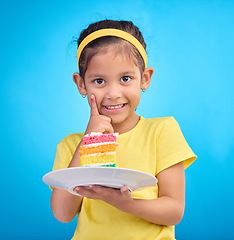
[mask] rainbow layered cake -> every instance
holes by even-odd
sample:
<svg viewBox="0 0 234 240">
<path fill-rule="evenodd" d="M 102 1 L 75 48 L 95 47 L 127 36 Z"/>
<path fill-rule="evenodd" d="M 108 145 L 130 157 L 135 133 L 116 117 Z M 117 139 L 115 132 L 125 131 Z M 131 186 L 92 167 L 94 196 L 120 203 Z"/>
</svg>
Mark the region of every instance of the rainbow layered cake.
<svg viewBox="0 0 234 240">
<path fill-rule="evenodd" d="M 117 142 L 118 133 L 107 134 L 97 133 L 93 132 L 93 133 L 85 135 L 83 138 L 83 146 L 80 147 L 80 157 L 81 167 L 116 167 L 116 146 L 117 148 L 116 140 Z"/>
</svg>

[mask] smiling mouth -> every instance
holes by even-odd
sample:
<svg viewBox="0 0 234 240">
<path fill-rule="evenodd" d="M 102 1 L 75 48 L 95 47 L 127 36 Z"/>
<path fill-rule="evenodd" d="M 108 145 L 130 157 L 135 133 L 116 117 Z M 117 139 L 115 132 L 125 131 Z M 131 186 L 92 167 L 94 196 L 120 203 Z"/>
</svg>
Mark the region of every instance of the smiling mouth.
<svg viewBox="0 0 234 240">
<path fill-rule="evenodd" d="M 104 106 L 107 110 L 111 110 L 124 108 L 123 107 L 127 104 L 119 104 L 121 105 L 109 106 Z"/>
</svg>

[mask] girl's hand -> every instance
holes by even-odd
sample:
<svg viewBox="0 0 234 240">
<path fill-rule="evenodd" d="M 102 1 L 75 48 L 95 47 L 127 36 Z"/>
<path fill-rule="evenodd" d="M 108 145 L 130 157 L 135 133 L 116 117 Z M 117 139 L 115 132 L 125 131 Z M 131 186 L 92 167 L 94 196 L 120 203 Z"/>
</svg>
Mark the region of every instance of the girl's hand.
<svg viewBox="0 0 234 240">
<path fill-rule="evenodd" d="M 80 195 L 87 198 L 93 199 L 97 199 L 102 200 L 111 205 L 122 211 L 126 211 L 130 208 L 129 207 L 133 200 L 132 197 L 131 193 L 126 186 L 123 186 L 120 190 L 116 189 L 94 185 L 89 185 L 90 189 L 83 187 L 78 186 L 74 188 L 74 191 Z"/>
<path fill-rule="evenodd" d="M 90 118 L 85 134 L 89 134 L 92 132 L 110 133 L 114 133 L 114 130 L 112 125 L 111 124 L 111 118 L 107 116 L 101 115 L 99 113 L 95 97 L 94 95 L 91 95 L 91 101 L 90 108 L 91 106 Z"/>
</svg>

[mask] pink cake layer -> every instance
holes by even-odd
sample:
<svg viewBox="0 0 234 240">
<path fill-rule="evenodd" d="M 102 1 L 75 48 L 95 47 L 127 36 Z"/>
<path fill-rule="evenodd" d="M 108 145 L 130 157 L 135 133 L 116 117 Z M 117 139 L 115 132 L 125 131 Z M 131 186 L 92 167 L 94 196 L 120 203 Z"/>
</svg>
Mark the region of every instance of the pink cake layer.
<svg viewBox="0 0 234 240">
<path fill-rule="evenodd" d="M 92 134 L 88 134 L 83 137 L 83 146 L 91 144 L 100 143 L 116 142 L 117 138 L 117 136 L 118 134 L 107 134 L 95 133 L 97 134 L 90 133 Z"/>
</svg>

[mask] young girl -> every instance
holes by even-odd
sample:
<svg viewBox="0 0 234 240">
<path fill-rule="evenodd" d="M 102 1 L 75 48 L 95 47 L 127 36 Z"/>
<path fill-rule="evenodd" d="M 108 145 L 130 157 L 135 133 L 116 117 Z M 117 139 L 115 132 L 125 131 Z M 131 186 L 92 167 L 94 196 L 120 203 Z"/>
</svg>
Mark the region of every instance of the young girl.
<svg viewBox="0 0 234 240">
<path fill-rule="evenodd" d="M 153 73 L 153 68 L 147 66 L 146 45 L 140 31 L 132 22 L 105 20 L 92 24 L 83 31 L 79 37 L 77 54 L 79 73 L 74 73 L 73 79 L 80 93 L 84 98 L 86 95 L 91 109 L 90 118 L 84 134 L 72 134 L 63 139 L 58 146 L 53 170 L 80 166 L 79 155 L 79 149 L 82 144 L 82 135 L 94 132 L 111 133 L 116 132 L 120 134 L 117 140 L 117 167 L 139 170 L 157 177 L 159 183 L 155 186 L 131 192 L 124 185 L 120 190 L 92 185 L 90 189 L 78 186 L 74 189 L 80 196 L 73 195 L 62 189 L 53 189 L 51 200 L 51 206 L 55 217 L 62 222 L 70 222 L 78 213 L 78 224 L 73 239 L 85 240 L 94 239 L 145 239 L 175 239 L 174 226 L 180 222 L 183 216 L 185 203 L 185 182 L 184 169 L 197 159 L 185 140 L 177 123 L 173 117 L 146 119 L 137 115 L 135 111 L 139 103 L 142 89 L 143 93 L 149 86 Z"/>
</svg>

